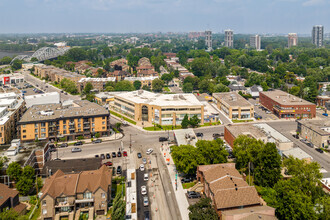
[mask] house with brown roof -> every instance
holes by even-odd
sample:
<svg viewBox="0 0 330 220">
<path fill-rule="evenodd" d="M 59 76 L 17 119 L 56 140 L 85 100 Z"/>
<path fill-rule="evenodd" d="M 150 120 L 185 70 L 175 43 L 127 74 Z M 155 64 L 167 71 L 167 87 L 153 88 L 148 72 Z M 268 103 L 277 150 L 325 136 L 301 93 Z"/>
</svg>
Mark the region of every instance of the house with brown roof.
<svg viewBox="0 0 330 220">
<path fill-rule="evenodd" d="M 0 212 L 4 211 L 4 210 L 13 208 L 13 210 L 20 214 L 24 214 L 24 213 L 26 210 L 26 205 L 22 203 L 19 202 L 19 192 L 15 190 L 11 189 L 6 185 L 0 183 Z"/>
<path fill-rule="evenodd" d="M 78 219 L 82 213 L 88 213 L 90 219 L 94 219 L 94 215 L 105 215 L 108 210 L 108 204 L 111 198 L 111 190 L 112 170 L 104 165 L 98 170 L 83 171 L 79 173 L 65 174 L 60 170 L 50 177 L 46 179 L 44 186 L 41 191 L 40 202 L 41 200 L 41 219 L 46 220 L 66 218 L 71 219 Z"/>
<path fill-rule="evenodd" d="M 235 167 L 235 163 L 226 163 L 224 164 L 204 165 L 198 166 L 197 171 L 197 178 L 204 186 L 204 191 L 205 195 L 211 199 L 213 204 L 215 207 L 220 219 L 223 219 L 222 215 L 224 211 L 229 210 L 243 209 L 245 208 L 261 206 L 262 203 L 254 186 L 249 186 L 242 176 Z"/>
</svg>

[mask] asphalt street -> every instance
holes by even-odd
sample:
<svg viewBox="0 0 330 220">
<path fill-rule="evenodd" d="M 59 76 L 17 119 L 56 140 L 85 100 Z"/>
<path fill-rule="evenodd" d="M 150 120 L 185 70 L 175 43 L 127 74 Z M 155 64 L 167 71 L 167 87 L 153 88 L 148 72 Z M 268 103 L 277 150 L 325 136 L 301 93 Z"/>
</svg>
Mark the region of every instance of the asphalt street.
<svg viewBox="0 0 330 220">
<path fill-rule="evenodd" d="M 137 189 L 137 207 L 138 219 L 144 219 L 144 213 L 148 210 L 150 214 L 150 204 L 146 207 L 144 205 L 143 201 L 143 197 L 147 196 L 150 203 L 149 190 L 148 186 L 146 181 L 144 181 L 143 176 L 147 171 L 140 171 L 138 168 L 136 171 Z M 146 195 L 142 195 L 141 192 L 141 186 L 147 186 L 147 193 Z"/>
</svg>

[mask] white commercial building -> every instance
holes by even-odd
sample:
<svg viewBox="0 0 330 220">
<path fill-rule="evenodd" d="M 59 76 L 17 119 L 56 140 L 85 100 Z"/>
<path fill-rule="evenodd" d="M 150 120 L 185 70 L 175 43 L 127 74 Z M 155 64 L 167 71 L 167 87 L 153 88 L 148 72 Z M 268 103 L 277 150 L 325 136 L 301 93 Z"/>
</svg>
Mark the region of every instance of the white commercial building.
<svg viewBox="0 0 330 220">
<path fill-rule="evenodd" d="M 0 85 L 15 84 L 19 83 L 23 83 L 24 81 L 24 76 L 21 74 L 3 74 L 1 75 L 0 76 Z"/>
<path fill-rule="evenodd" d="M 60 94 L 57 92 L 50 92 L 52 93 L 48 93 L 33 95 L 25 96 L 24 98 L 26 103 L 26 107 L 28 108 L 34 105 L 47 104 L 56 104 L 60 103 Z"/>
<path fill-rule="evenodd" d="M 254 35 L 250 37 L 250 46 L 253 48 L 257 50 L 260 50 L 261 48 L 261 39 L 260 35 Z"/>
</svg>

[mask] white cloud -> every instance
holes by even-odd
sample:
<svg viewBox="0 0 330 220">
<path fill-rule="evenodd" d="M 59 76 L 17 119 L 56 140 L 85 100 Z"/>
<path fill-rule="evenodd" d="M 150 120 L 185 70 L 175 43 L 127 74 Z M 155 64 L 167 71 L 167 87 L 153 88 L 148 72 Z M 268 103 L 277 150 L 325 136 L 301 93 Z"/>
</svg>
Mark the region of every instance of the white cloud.
<svg viewBox="0 0 330 220">
<path fill-rule="evenodd" d="M 308 0 L 304 2 L 303 5 L 304 6 L 315 6 L 324 4 L 326 0 Z"/>
</svg>

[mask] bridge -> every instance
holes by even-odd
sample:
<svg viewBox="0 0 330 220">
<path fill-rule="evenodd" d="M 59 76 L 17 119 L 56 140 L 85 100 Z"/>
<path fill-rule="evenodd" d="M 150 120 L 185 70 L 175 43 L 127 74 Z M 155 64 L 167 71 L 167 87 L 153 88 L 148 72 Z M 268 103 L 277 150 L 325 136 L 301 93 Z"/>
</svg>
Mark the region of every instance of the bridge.
<svg viewBox="0 0 330 220">
<path fill-rule="evenodd" d="M 31 58 L 35 58 L 40 62 L 47 60 L 56 58 L 65 54 L 70 48 L 68 47 L 62 48 L 44 47 L 43 47 L 34 52 L 31 56 L 25 55 L 19 55 L 14 58 L 11 62 L 11 64 L 12 64 L 14 60 L 22 60 L 26 62 L 30 62 Z"/>
</svg>

